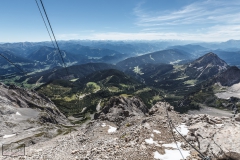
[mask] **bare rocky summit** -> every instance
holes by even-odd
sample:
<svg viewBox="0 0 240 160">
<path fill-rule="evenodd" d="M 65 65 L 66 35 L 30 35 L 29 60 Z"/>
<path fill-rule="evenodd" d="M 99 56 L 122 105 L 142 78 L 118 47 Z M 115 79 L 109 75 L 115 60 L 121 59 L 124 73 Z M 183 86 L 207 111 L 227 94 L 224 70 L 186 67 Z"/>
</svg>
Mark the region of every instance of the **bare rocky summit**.
<svg viewBox="0 0 240 160">
<path fill-rule="evenodd" d="M 167 111 L 172 121 L 178 132 L 180 132 L 187 141 L 194 146 L 205 156 L 211 157 L 212 160 L 222 160 L 229 159 L 238 160 L 240 156 L 240 122 L 232 118 L 223 117 L 219 118 L 210 116 L 205 114 L 199 115 L 194 115 L 180 114 L 174 111 L 172 106 L 164 102 L 157 102 L 151 109 L 147 109 L 140 99 L 136 97 L 129 98 L 119 97 L 112 97 L 109 102 L 102 110 L 95 114 L 94 118 L 87 124 L 77 128 L 77 131 L 72 132 L 67 135 L 60 135 L 50 140 L 26 147 L 26 155 L 21 157 L 0 157 L 3 159 L 56 159 L 67 160 L 71 159 L 80 160 L 120 159 L 139 160 L 149 160 L 153 159 L 168 160 L 180 160 L 182 157 L 179 151 L 180 150 L 184 158 L 188 160 L 200 160 L 198 154 L 176 131 L 170 127 L 166 112 Z"/>
</svg>

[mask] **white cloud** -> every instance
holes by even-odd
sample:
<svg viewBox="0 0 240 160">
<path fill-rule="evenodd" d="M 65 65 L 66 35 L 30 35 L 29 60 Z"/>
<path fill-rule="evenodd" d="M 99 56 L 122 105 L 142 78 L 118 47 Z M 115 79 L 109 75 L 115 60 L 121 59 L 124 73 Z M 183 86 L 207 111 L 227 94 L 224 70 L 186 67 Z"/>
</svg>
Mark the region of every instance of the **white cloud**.
<svg viewBox="0 0 240 160">
<path fill-rule="evenodd" d="M 180 40 L 192 40 L 213 42 L 222 41 L 226 41 L 230 39 L 239 39 L 240 35 L 240 32 L 236 33 L 236 31 L 239 29 L 236 25 L 235 29 L 233 26 L 226 26 L 224 27 L 220 26 L 216 26 L 211 28 L 209 32 L 205 33 L 187 33 L 167 32 L 145 32 L 133 33 L 113 32 L 97 33 L 82 37 L 80 39 L 104 40 L 173 40 L 171 39 Z"/>
<path fill-rule="evenodd" d="M 144 35 L 150 38 L 162 37 L 162 35 L 166 39 L 172 39 L 172 38 L 193 40 L 212 41 L 224 41 L 230 39 L 239 39 L 240 35 L 240 23 L 239 19 L 240 15 L 240 1 L 238 0 L 227 1 L 223 0 L 206 0 L 202 1 L 197 1 L 191 4 L 182 7 L 177 10 L 156 11 L 150 11 L 144 10 L 144 3 L 139 3 L 135 9 L 134 7 L 134 12 L 137 17 L 136 25 L 142 28 L 141 32 L 152 32 L 150 33 L 145 33 Z"/>
<path fill-rule="evenodd" d="M 238 23 L 239 25 L 240 7 L 240 1 L 235 0 L 231 1 L 215 0 L 206 0 L 204 1 L 196 2 L 183 7 L 181 9 L 172 11 L 164 11 L 160 12 L 158 11 L 154 12 L 150 12 L 144 11 L 141 7 L 142 4 L 137 6 L 134 10 L 135 15 L 139 18 L 138 19 L 136 23 L 139 26 L 150 26 L 173 25 L 177 25 L 188 24 L 195 25 L 201 23 L 207 24 L 222 23 L 227 24 Z"/>
</svg>

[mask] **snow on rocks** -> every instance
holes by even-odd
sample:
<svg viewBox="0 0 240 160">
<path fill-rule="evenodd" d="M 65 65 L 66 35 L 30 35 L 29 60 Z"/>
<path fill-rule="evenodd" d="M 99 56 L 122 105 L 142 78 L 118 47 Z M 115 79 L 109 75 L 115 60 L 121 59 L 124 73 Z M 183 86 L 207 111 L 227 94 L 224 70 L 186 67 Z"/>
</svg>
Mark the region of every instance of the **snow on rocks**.
<svg viewBox="0 0 240 160">
<path fill-rule="evenodd" d="M 108 132 L 109 133 L 111 133 L 116 132 L 117 128 L 109 125 L 106 125 L 106 123 L 102 123 L 102 125 L 100 126 L 104 127 L 108 126 L 109 127 Z"/>
<path fill-rule="evenodd" d="M 182 124 L 177 127 L 176 128 L 178 132 L 182 134 L 183 136 L 188 134 L 189 131 L 186 125 L 184 123 Z M 175 131 L 176 133 L 176 130 L 174 130 Z"/>
<path fill-rule="evenodd" d="M 9 138 L 15 136 L 16 136 L 16 134 L 12 134 L 10 135 L 4 135 L 3 138 Z"/>
<path fill-rule="evenodd" d="M 173 139 L 170 128 L 167 125 L 167 121 L 165 103 L 160 102 L 151 109 L 152 114 L 140 114 L 124 117 L 123 118 L 126 109 L 131 113 L 131 109 L 127 108 L 131 103 L 134 109 L 138 109 L 133 104 L 131 99 L 127 99 L 125 109 L 119 111 L 119 108 L 124 108 L 124 106 L 117 103 L 112 103 L 114 110 L 111 110 L 111 105 L 109 105 L 107 114 L 103 113 L 98 116 L 88 124 L 80 126 L 77 131 L 72 132 L 68 135 L 61 135 L 47 142 L 40 143 L 40 145 L 29 146 L 29 150 L 34 149 L 33 153 L 26 153 L 26 156 L 30 159 L 39 159 L 44 156 L 47 155 L 56 159 L 61 159 L 65 160 L 72 159 L 123 159 L 130 160 L 134 159 L 149 160 L 153 159 L 160 160 L 178 160 L 183 159 L 178 149 L 183 153 L 184 159 L 189 160 L 199 160 L 197 154 L 185 141 L 181 136 L 177 136 L 178 133 L 175 131 L 176 138 L 178 147 L 176 145 Z M 210 151 L 212 151 L 216 155 L 220 155 L 221 151 L 214 141 L 222 147 L 228 155 L 228 151 L 224 148 L 229 148 L 236 153 L 240 153 L 239 148 L 235 147 L 239 144 L 239 134 L 240 127 L 239 122 L 233 121 L 230 119 L 222 120 L 224 125 L 220 128 L 215 124 L 222 124 L 215 118 L 202 115 L 193 116 L 187 115 L 180 115 L 172 109 L 169 114 L 178 131 L 185 137 L 197 137 L 200 144 L 200 151 L 209 156 L 214 157 Z M 199 149 L 199 147 L 196 140 L 189 142 Z M 41 148 L 43 151 L 36 151 Z M 118 118 L 114 117 L 116 114 Z"/>
<path fill-rule="evenodd" d="M 113 127 L 109 125 L 108 133 L 116 132 L 117 128 L 115 127 Z"/>
<path fill-rule="evenodd" d="M 176 143 L 172 142 L 174 143 L 166 144 L 161 145 L 165 147 L 168 148 L 172 148 L 177 149 L 176 144 Z M 180 141 L 179 143 L 178 141 L 177 144 L 179 147 L 181 145 Z"/>
<path fill-rule="evenodd" d="M 22 115 L 18 112 L 16 112 L 16 115 Z"/>
<path fill-rule="evenodd" d="M 165 154 L 161 155 L 163 154 L 159 154 L 156 150 L 154 153 L 154 157 L 155 159 L 166 160 L 182 160 L 182 157 L 179 151 L 180 150 L 169 150 L 165 149 Z M 184 158 L 185 158 L 190 155 L 190 151 L 187 151 L 181 150 L 182 153 Z"/>
<path fill-rule="evenodd" d="M 164 144 L 161 146 L 168 148 L 172 148 L 170 149 L 165 149 L 165 154 L 159 154 L 156 150 L 154 153 L 154 157 L 155 159 L 168 160 L 180 160 L 182 159 L 182 155 L 180 154 L 180 150 L 183 155 L 185 159 L 186 157 L 190 156 L 190 151 L 183 150 L 180 146 L 181 146 L 181 143 L 179 142 L 177 142 L 177 144 L 174 142 L 173 142 L 169 144 Z M 179 151 L 178 149 L 179 147 Z"/>
<path fill-rule="evenodd" d="M 161 132 L 157 130 L 154 130 L 152 131 L 158 134 L 162 133 Z"/>
<path fill-rule="evenodd" d="M 102 125 L 100 126 L 105 127 L 106 125 L 106 123 L 102 123 Z"/>
<path fill-rule="evenodd" d="M 145 142 L 149 144 L 155 144 L 157 146 L 161 146 L 158 144 L 159 143 L 155 141 L 151 138 L 147 139 L 145 139 Z"/>
</svg>

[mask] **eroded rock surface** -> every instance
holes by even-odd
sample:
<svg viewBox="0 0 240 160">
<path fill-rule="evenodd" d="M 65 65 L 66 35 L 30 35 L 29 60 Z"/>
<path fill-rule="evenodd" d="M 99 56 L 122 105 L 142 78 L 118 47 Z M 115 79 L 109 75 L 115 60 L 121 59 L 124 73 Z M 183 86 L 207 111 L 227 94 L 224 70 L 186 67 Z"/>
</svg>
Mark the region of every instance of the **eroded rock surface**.
<svg viewBox="0 0 240 160">
<path fill-rule="evenodd" d="M 136 97 L 131 98 L 115 97 L 110 100 L 108 105 L 95 115 L 95 119 L 91 120 L 88 124 L 80 127 L 75 131 L 67 135 L 62 135 L 45 142 L 41 142 L 26 148 L 26 155 L 21 158 L 28 159 L 76 159 L 83 160 L 110 159 L 149 160 L 153 159 L 170 160 L 180 160 L 182 157 L 178 149 L 180 149 L 185 159 L 190 160 L 200 160 L 197 152 L 173 129 L 169 125 L 169 120 L 166 114 L 166 110 L 168 110 L 169 116 L 177 129 L 186 139 L 206 156 L 210 157 L 214 160 L 231 158 L 238 160 L 240 151 L 239 149 L 240 139 L 239 134 L 240 128 L 240 124 L 232 118 L 223 117 L 219 118 L 206 115 L 195 115 L 179 114 L 172 109 L 174 108 L 167 103 L 161 102 L 156 103 L 149 111 L 143 104 L 141 100 Z M 123 112 L 128 110 L 128 115 Z M 8 157 L 2 157 L 6 159 L 11 159 Z M 174 133 L 174 139 L 172 135 Z"/>
<path fill-rule="evenodd" d="M 0 145 L 0 149 L 2 146 L 2 144 L 8 144 L 14 142 L 24 143 L 27 146 L 34 144 L 40 141 L 44 141 L 58 135 L 58 129 L 61 130 L 61 125 L 68 125 L 70 124 L 66 117 L 64 116 L 50 100 L 43 95 L 40 95 L 34 91 L 23 89 L 13 85 L 9 87 L 0 82 Z"/>
</svg>

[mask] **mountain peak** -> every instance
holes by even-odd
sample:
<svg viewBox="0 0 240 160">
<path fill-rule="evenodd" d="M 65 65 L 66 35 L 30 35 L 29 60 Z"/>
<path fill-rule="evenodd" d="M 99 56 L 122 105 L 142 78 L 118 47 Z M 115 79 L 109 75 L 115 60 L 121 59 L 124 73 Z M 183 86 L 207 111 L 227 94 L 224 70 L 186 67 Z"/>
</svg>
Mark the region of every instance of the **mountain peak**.
<svg viewBox="0 0 240 160">
<path fill-rule="evenodd" d="M 210 77 L 218 74 L 226 70 L 227 70 L 228 66 L 226 62 L 219 58 L 215 53 L 211 52 L 206 54 L 201 57 L 200 57 L 194 61 L 190 63 L 186 70 L 186 73 L 193 76 L 193 77 L 197 79 L 201 79 L 203 80 Z"/>
<path fill-rule="evenodd" d="M 194 64 L 197 65 L 195 64 L 202 65 L 209 65 L 207 64 L 213 65 L 226 66 L 224 67 L 228 66 L 226 62 L 219 58 L 215 53 L 211 52 L 210 52 L 206 54 L 201 57 L 200 57 L 191 63 L 193 66 Z"/>
<path fill-rule="evenodd" d="M 208 53 L 204 55 L 207 56 L 212 56 L 216 57 L 217 55 L 215 53 L 211 52 Z"/>
</svg>

